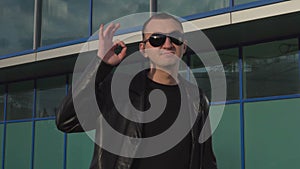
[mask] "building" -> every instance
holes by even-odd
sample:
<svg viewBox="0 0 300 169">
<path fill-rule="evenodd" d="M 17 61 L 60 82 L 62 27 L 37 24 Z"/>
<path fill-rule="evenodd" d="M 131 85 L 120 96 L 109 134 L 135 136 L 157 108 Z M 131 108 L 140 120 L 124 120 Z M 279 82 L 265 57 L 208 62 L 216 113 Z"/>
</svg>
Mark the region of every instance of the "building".
<svg viewBox="0 0 300 169">
<path fill-rule="evenodd" d="M 159 11 L 165 11 L 175 15 L 183 17 L 200 28 L 211 41 L 217 50 L 224 66 L 227 80 L 227 98 L 225 110 L 221 121 L 213 136 L 214 140 L 214 148 L 220 169 L 270 169 L 299 168 L 300 137 L 299 133 L 300 105 L 300 0 L 176 0 L 170 1 L 158 0 L 156 6 Z M 56 129 L 54 121 L 57 107 L 71 84 L 73 68 L 78 54 L 86 40 L 97 30 L 100 23 L 106 23 L 123 16 L 140 12 L 149 12 L 150 2 L 146 0 L 109 1 L 95 0 L 86 1 L 78 0 L 2 0 L 0 4 L 0 104 L 0 163 L 3 169 L 13 169 L 17 168 L 28 169 L 75 169 L 88 168 L 92 155 L 93 143 L 84 133 L 72 134 L 63 134 Z M 209 93 L 210 91 L 208 78 L 205 72 L 199 70 L 205 66 L 190 53 L 187 60 L 201 86 Z M 138 39 L 130 42 L 129 46 L 132 51 L 137 50 Z M 96 50 L 95 41 L 89 43 L 87 51 L 92 53 Z M 118 36 L 127 36 L 126 32 Z"/>
</svg>

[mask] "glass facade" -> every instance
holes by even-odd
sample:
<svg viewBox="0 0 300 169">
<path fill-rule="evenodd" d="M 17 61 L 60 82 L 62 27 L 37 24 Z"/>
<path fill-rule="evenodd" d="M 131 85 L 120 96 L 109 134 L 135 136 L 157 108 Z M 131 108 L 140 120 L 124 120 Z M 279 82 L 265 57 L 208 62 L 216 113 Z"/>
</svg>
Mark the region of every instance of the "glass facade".
<svg viewBox="0 0 300 169">
<path fill-rule="evenodd" d="M 37 19 L 37 45 L 36 43 L 37 50 L 59 47 L 74 43 L 82 42 L 98 30 L 101 23 L 105 24 L 121 17 L 142 12 L 149 12 L 150 8 L 150 4 L 148 0 L 130 0 L 122 1 L 112 0 L 108 1 L 104 0 L 89 0 L 85 1 L 79 0 L 40 0 L 41 4 L 40 9 L 36 15 L 41 16 L 41 20 Z M 0 36 L 0 55 L 4 58 L 20 54 L 15 52 L 33 52 L 34 44 L 34 16 L 35 0 L 5 0 L 0 2 L 0 23 L 6 23 L 1 26 L 0 31 L 3 32 Z M 180 17 L 191 16 L 195 19 L 224 12 L 224 10 L 230 12 L 232 5 L 246 4 L 252 2 L 269 2 L 269 0 L 187 0 L 157 0 L 157 6 L 158 12 L 166 12 Z M 123 23 L 124 29 L 134 26 L 140 26 L 135 24 Z M 256 3 L 251 4 L 255 7 Z M 171 3 L 177 5 L 170 5 Z"/>
<path fill-rule="evenodd" d="M 36 103 L 36 117 L 44 117 L 55 116 L 55 112 L 56 112 L 59 105 L 65 95 L 66 91 L 65 82 L 66 84 L 66 77 L 64 76 L 57 76 L 59 77 L 55 77 L 40 79 L 37 80 Z"/>
<path fill-rule="evenodd" d="M 226 49 L 217 50 L 225 71 L 227 87 L 227 99 L 223 116 L 213 136 L 213 146 L 216 156 L 219 169 L 268 169 L 299 168 L 300 166 L 297 162 L 300 158 L 299 151 L 300 138 L 298 132 L 299 127 L 300 79 L 299 35 L 289 39 L 257 42 L 245 45 L 240 44 Z M 55 125 L 55 113 L 59 104 L 65 95 L 67 87 L 71 86 L 72 74 L 63 74 L 51 77 L 41 77 L 8 83 L 0 82 L 0 168 L 7 169 L 22 168 L 27 169 L 45 169 L 59 168 L 63 169 L 88 168 L 93 154 L 93 143 L 85 133 L 67 134 L 58 131 Z M 100 23 L 106 23 L 122 16 L 138 12 L 149 12 L 149 1 L 132 0 L 124 1 L 111 1 L 93 0 L 89 1 L 71 0 L 42 0 L 41 47 L 84 38 L 97 30 Z M 7 0 L 0 2 L 0 23 L 5 23 L 0 29 L 1 33 L 0 38 L 0 56 L 33 48 L 33 30 L 34 0 Z M 169 1 L 158 0 L 158 10 L 181 16 L 200 14 L 230 7 L 232 1 L 235 6 L 265 0 L 211 0 L 185 1 L 181 0 Z M 214 68 L 206 67 L 194 54 L 184 57 L 195 76 L 200 87 L 210 96 L 210 84 L 207 72 Z M 168 4 L 172 2 L 178 4 L 179 8 Z M 218 106 L 219 102 L 211 105 Z M 210 54 L 205 54 L 208 58 Z"/>
<path fill-rule="evenodd" d="M 61 1 L 57 0 L 43 0 L 42 11 L 42 15 L 41 38 L 41 46 L 43 46 L 55 44 L 65 42 L 82 38 L 87 38 L 89 35 L 89 1 L 75 0 L 65 0 Z"/>
<path fill-rule="evenodd" d="M 299 64 L 298 39 L 289 39 L 287 40 L 283 40 L 259 44 L 248 46 L 243 48 L 244 74 L 245 74 L 244 79 L 245 88 L 244 97 L 247 98 L 283 95 L 300 93 Z"/>
<path fill-rule="evenodd" d="M 34 90 L 33 92 L 34 85 L 34 81 L 25 81 L 23 82 L 8 84 L 7 108 L 7 120 L 11 120 L 26 119 L 32 118 L 33 110 L 33 106 Z"/>
<path fill-rule="evenodd" d="M 231 0 L 196 0 L 198 1 L 192 0 L 158 0 L 158 11 L 171 13 L 172 14 L 178 16 L 186 16 L 201 13 L 207 12 L 215 10 L 224 8 L 229 7 L 229 1 Z M 170 3 L 174 3 L 177 5 L 170 5 Z"/>
<path fill-rule="evenodd" d="M 262 0 L 234 0 L 233 4 L 234 2 L 234 5 L 239 5 L 253 2 L 260 1 L 264 1 Z"/>
<path fill-rule="evenodd" d="M 119 18 L 127 15 L 144 12 L 149 12 L 149 1 L 147 0 L 146 1 L 142 0 L 129 0 L 125 1 L 113 0 L 108 1 L 106 0 L 93 0 L 93 12 L 92 16 L 93 20 L 93 25 L 92 29 L 93 33 L 97 31 L 99 28 L 100 24 L 106 24 Z M 123 29 L 125 23 L 121 23 Z M 130 25 L 126 25 L 125 27 L 130 27 Z"/>
<path fill-rule="evenodd" d="M 227 100 L 235 100 L 239 99 L 239 65 L 238 63 L 239 59 L 239 55 L 238 48 L 234 48 L 230 49 L 222 50 L 218 51 L 218 54 L 223 65 L 225 72 L 227 88 Z M 210 67 L 205 67 L 201 60 L 200 61 L 199 57 L 211 57 L 212 53 L 207 52 L 209 53 L 203 53 L 195 55 L 191 55 L 190 63 L 192 71 L 198 83 L 198 85 L 208 96 L 210 98 L 211 93 L 210 83 L 207 71 L 209 70 L 213 70 L 216 68 Z"/>
<path fill-rule="evenodd" d="M 299 161 L 300 157 L 299 153 L 300 149 L 299 143 L 300 139 L 299 131 L 300 125 L 299 120 L 300 116 L 299 112 L 300 108 L 300 98 L 295 99 L 269 101 L 254 103 L 245 103 L 245 160 L 246 168 L 265 169 L 298 168 L 300 167 Z"/>
<path fill-rule="evenodd" d="M 1 32 L 0 37 L 0 56 L 8 54 L 22 51 L 30 49 L 33 49 L 34 15 L 34 0 L 2 0 L 0 3 L 0 25 L 1 23 L 0 32 Z"/>
<path fill-rule="evenodd" d="M 243 169 L 243 164 L 247 168 L 279 169 L 286 165 L 292 167 L 298 164 L 289 162 L 300 158 L 297 147 L 300 140 L 297 134 L 299 114 L 299 96 L 292 96 L 300 93 L 299 88 L 299 49 L 298 38 L 279 40 L 220 50 L 218 52 L 224 68 L 227 82 L 227 100 L 222 118 L 213 135 L 213 147 L 218 161 L 219 169 L 231 168 L 236 169 Z M 60 102 L 66 93 L 66 88 L 71 86 L 72 74 L 61 75 L 5 84 L 0 85 L 0 103 L 3 117 L 5 113 L 8 119 L 0 121 L 0 134 L 1 138 L 0 143 L 2 143 L 0 156 L 4 161 L 4 169 L 17 168 L 50 168 L 88 168 L 93 153 L 93 143 L 85 133 L 75 134 L 65 134 L 57 130 L 55 123 L 55 112 Z M 194 54 L 183 57 L 194 74 L 199 85 L 209 95 L 210 86 L 207 71 L 213 69 L 204 67 L 201 61 Z M 15 158 L 20 159 L 20 163 L 15 163 Z M 210 53 L 204 53 L 205 57 L 210 57 Z M 15 151 L 22 151 L 15 156 Z M 244 97 L 240 99 L 241 91 Z M 218 106 L 217 102 L 211 106 Z M 22 139 L 22 145 L 18 141 Z M 33 112 L 36 116 L 32 118 Z M 183 76 L 188 75 L 183 72 Z M 285 98 L 280 98 L 283 94 Z"/>
</svg>

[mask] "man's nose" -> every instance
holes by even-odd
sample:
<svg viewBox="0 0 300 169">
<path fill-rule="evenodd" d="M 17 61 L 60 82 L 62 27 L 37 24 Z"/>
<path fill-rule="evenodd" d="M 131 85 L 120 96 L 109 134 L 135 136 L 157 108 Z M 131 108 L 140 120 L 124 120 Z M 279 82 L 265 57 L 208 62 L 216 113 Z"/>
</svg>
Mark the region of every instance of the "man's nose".
<svg viewBox="0 0 300 169">
<path fill-rule="evenodd" d="M 166 39 L 163 45 L 163 48 L 171 48 L 172 46 L 173 45 L 171 40 L 170 37 L 166 37 Z"/>
</svg>

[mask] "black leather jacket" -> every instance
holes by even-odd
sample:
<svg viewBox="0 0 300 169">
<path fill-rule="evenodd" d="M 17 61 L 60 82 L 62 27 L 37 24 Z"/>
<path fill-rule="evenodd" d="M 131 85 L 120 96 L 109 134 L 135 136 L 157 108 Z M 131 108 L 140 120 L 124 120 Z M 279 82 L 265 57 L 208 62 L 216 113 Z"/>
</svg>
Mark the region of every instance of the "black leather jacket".
<svg viewBox="0 0 300 169">
<path fill-rule="evenodd" d="M 85 91 L 90 85 L 90 77 L 97 74 L 95 88 L 97 101 L 103 115 L 108 122 L 113 128 L 121 133 L 132 137 L 139 138 L 142 136 L 142 124 L 130 121 L 121 116 L 116 109 L 111 99 L 110 88 L 112 67 L 102 62 L 97 71 L 99 60 L 96 59 L 95 61 L 91 63 L 82 80 L 82 84 L 78 85 L 79 87 L 75 86 L 78 94 L 76 96 L 72 96 L 72 90 L 68 90 L 70 91 L 61 104 L 57 113 L 56 120 L 57 129 L 67 133 L 78 132 L 84 132 L 83 128 L 86 130 L 96 129 L 95 138 L 100 138 L 104 141 L 110 141 L 105 139 L 105 133 L 100 132 L 101 130 L 101 121 L 96 120 L 99 115 L 89 111 L 89 102 L 90 104 L 89 95 L 92 94 Z M 216 160 L 212 148 L 211 137 L 205 143 L 201 144 L 198 143 L 199 133 L 208 114 L 208 100 L 200 90 L 200 110 L 192 111 L 193 107 L 190 107 L 190 112 L 197 112 L 197 119 L 191 131 L 192 137 L 192 147 L 190 163 L 190 169 L 194 169 L 195 161 L 200 160 L 200 168 L 203 169 L 217 169 Z M 133 159 L 115 155 L 103 149 L 96 144 L 95 143 L 93 158 L 89 169 L 130 169 Z M 140 85 L 132 85 L 130 88 L 131 101 L 138 109 L 143 110 L 144 108 L 144 84 Z M 83 111 L 87 112 L 88 119 L 95 119 L 95 121 L 79 121 L 75 111 L 72 97 L 80 97 L 83 106 L 81 107 Z M 146 71 L 138 75 L 135 79 L 142 84 L 146 76 Z M 179 79 L 184 82 L 185 88 L 195 87 L 183 79 Z M 130 144 L 134 144 L 136 149 L 127 151 L 136 151 L 138 148 L 138 143 L 134 142 L 130 142 Z M 195 153 L 201 153 L 196 157 Z M 192 97 L 192 93 L 187 95 Z M 126 106 L 124 108 L 126 112 Z M 121 146 L 119 147 L 127 149 Z"/>
</svg>

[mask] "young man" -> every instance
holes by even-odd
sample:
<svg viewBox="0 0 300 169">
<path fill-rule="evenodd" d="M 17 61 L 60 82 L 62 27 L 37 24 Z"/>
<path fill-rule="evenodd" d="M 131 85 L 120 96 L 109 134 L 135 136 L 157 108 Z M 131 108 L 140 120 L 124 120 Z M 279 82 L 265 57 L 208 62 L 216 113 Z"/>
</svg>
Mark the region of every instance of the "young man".
<svg viewBox="0 0 300 169">
<path fill-rule="evenodd" d="M 110 73 L 114 66 L 118 65 L 126 56 L 126 46 L 123 41 L 112 42 L 113 35 L 120 26 L 119 24 L 111 24 L 104 30 L 103 24 L 100 26 L 99 35 L 99 43 L 98 56 L 102 61 L 97 73 L 96 80 L 96 95 L 98 104 L 102 114 L 111 126 L 116 130 L 125 135 L 136 138 L 148 138 L 159 134 L 165 131 L 173 124 L 176 119 L 181 106 L 188 117 L 193 113 L 197 113 L 197 118 L 190 131 L 177 145 L 165 152 L 154 156 L 143 158 L 132 158 L 124 157 L 108 152 L 95 144 L 94 155 L 90 168 L 93 169 L 194 169 L 217 169 L 216 160 L 212 149 L 211 138 L 201 145 L 198 141 L 201 129 L 208 114 L 208 103 L 206 98 L 200 90 L 200 109 L 194 112 L 194 104 L 191 96 L 193 93 L 184 92 L 180 91 L 179 84 L 187 89 L 196 87 L 186 81 L 178 75 L 179 62 L 186 50 L 187 46 L 183 36 L 183 28 L 180 21 L 172 16 L 163 13 L 152 16 L 143 26 L 143 40 L 139 45 L 139 49 L 143 56 L 149 59 L 150 63 L 150 69 L 141 72 L 133 79 L 129 91 L 131 103 L 124 103 L 124 111 L 130 112 L 131 110 L 126 109 L 126 104 L 132 104 L 140 110 L 146 110 L 150 107 L 148 96 L 153 90 L 158 89 L 164 92 L 167 99 L 165 110 L 160 117 L 150 123 L 139 123 L 131 121 L 119 115 L 119 111 L 115 108 L 110 91 L 110 89 L 113 73 Z M 112 140 L 106 140 L 105 133 L 101 133 L 102 129 L 101 122 L 96 122 L 99 116 L 86 108 L 87 115 L 96 121 L 88 121 L 80 124 L 74 108 L 73 97 L 83 97 L 82 102 L 87 102 L 88 95 L 83 94 L 85 89 L 89 87 L 88 82 L 87 85 L 76 89 L 78 94 L 75 96 L 70 92 L 61 105 L 57 114 L 56 124 L 59 129 L 65 132 L 81 132 L 85 129 L 96 129 L 96 139 L 101 139 L 103 142 Z M 137 144 L 136 149 L 128 149 L 128 151 L 142 151 L 148 147 L 141 147 Z M 117 54 L 114 51 L 117 46 L 122 46 L 121 52 Z M 123 149 L 122 145 L 116 145 Z"/>
</svg>

